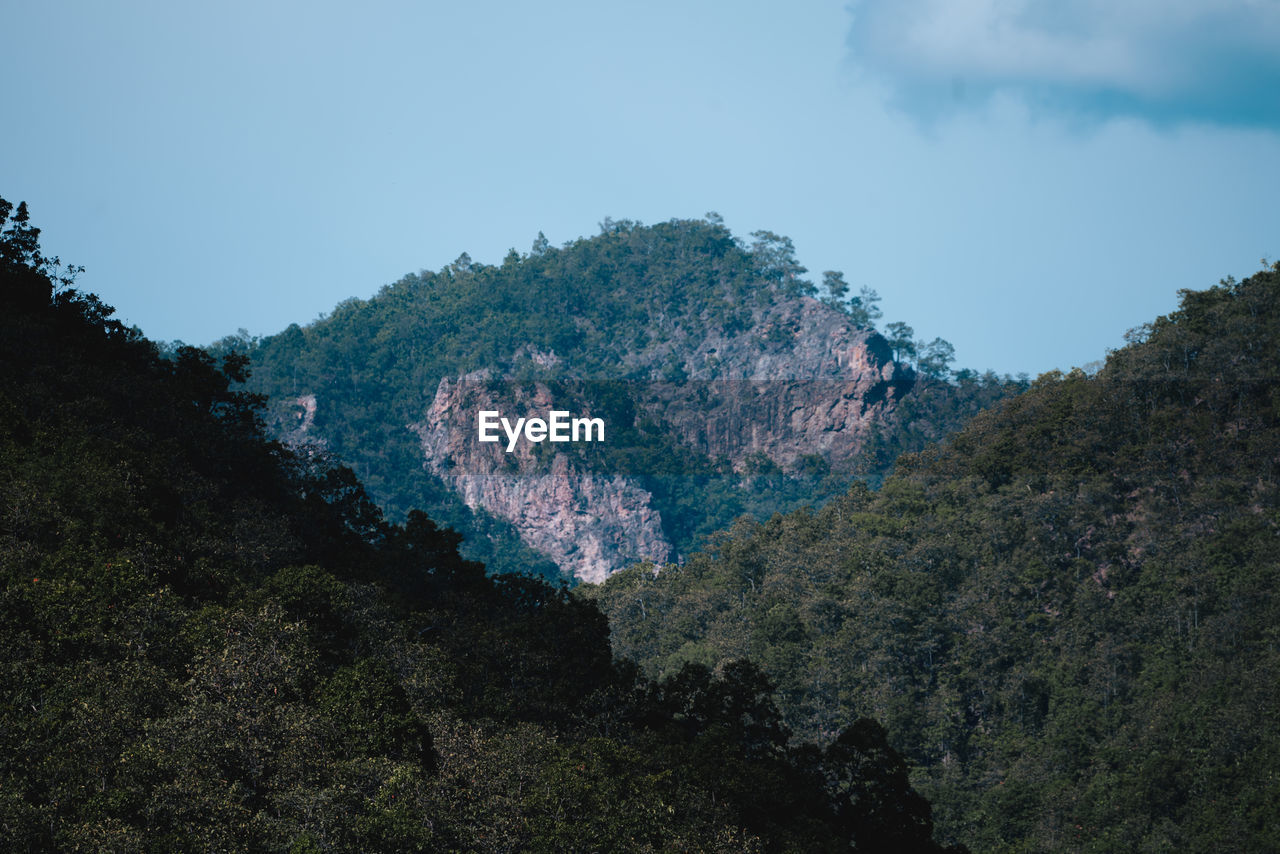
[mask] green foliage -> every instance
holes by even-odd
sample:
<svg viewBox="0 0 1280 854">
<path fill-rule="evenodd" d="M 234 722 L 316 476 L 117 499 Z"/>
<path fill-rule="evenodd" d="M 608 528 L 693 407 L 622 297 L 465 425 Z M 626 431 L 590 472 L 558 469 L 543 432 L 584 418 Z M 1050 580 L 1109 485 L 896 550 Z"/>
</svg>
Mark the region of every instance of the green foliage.
<svg viewBox="0 0 1280 854">
<path fill-rule="evenodd" d="M 808 281 L 800 278 L 807 270 L 796 260 L 794 246 L 791 239 L 766 230 L 761 230 L 750 234 L 755 239 L 751 246 L 751 254 L 758 270 L 764 278 L 781 284 L 783 294 L 788 296 L 811 295 L 816 294 L 816 288 Z"/>
<path fill-rule="evenodd" d="M 483 367 L 515 370 L 529 367 L 519 352 L 551 353 L 573 365 L 575 376 L 586 381 L 685 381 L 688 369 L 671 355 L 674 341 L 695 340 L 711 328 L 746 331 L 753 307 L 772 298 L 773 278 L 762 278 L 761 265 L 784 264 L 776 280 L 796 275 L 784 245 L 772 262 L 743 251 L 724 226 L 704 221 L 674 221 L 645 228 L 630 221 L 607 220 L 599 236 L 556 250 L 540 238 L 531 254 L 491 267 L 462 259 L 436 273 L 422 272 L 385 287 L 374 300 L 344 302 L 324 321 L 256 341 L 229 341 L 231 348 L 250 347 L 255 368 L 252 387 L 282 401 L 309 391 L 321 401 L 314 427 L 333 457 L 350 463 L 390 518 L 400 519 L 415 505 L 466 534 L 464 553 L 498 571 L 520 571 L 557 578 L 557 568 L 522 545 L 517 534 L 506 523 L 469 510 L 454 493 L 422 468 L 416 435 L 403 427 L 420 419 L 440 380 Z M 651 429 L 636 450 L 664 457 L 672 444 Z"/>
<path fill-rule="evenodd" d="M 854 839 L 855 845 L 870 850 L 911 852 L 932 850 L 932 820 L 928 803 L 910 787 L 906 762 L 889 746 L 885 729 L 871 719 L 861 718 L 846 729 L 823 752 L 821 766 L 836 799 L 836 813 Z"/>
<path fill-rule="evenodd" d="M 902 322 L 895 322 L 887 325 L 886 330 L 886 337 L 893 351 L 895 360 L 902 361 L 913 361 L 917 355 L 917 346 L 914 340 L 914 329 Z"/>
<path fill-rule="evenodd" d="M 851 297 L 847 306 L 846 310 L 855 325 L 868 329 L 875 329 L 875 322 L 882 318 L 883 314 L 878 305 L 881 298 L 875 290 L 863 285 L 858 296 Z"/>
<path fill-rule="evenodd" d="M 654 676 L 676 674 L 687 660 L 713 667 L 750 655 L 776 683 L 783 721 L 801 736 L 835 748 L 850 722 L 866 715 L 882 721 L 918 788 L 931 799 L 941 834 L 984 850 L 1274 850 L 1280 847 L 1280 789 L 1272 769 L 1279 751 L 1280 599 L 1280 526 L 1280 266 L 1183 297 L 1178 311 L 1142 329 L 1093 376 L 1080 371 L 1042 376 L 1028 391 L 976 416 L 950 440 L 902 457 L 878 493 L 860 485 L 820 509 L 740 524 L 705 552 L 658 574 L 640 569 L 619 573 L 599 588 L 583 589 L 611 618 L 615 653 L 633 658 Z M 975 396 L 1002 393 L 1002 381 L 961 372 L 955 379 Z M 876 784 L 900 792 L 900 768 Z"/>
<path fill-rule="evenodd" d="M 509 254 L 497 268 L 462 258 L 434 273 L 422 271 L 385 287 L 371 300 L 346 300 L 323 320 L 258 340 L 244 333 L 222 339 L 214 351 L 249 353 L 254 369 L 248 388 L 268 395 L 278 408 L 302 394 L 314 394 L 318 403 L 311 435 L 322 440 L 329 456 L 350 466 L 388 517 L 399 522 L 415 506 L 465 535 L 462 552 L 495 572 L 523 572 L 558 581 L 558 568 L 523 544 L 509 523 L 467 507 L 454 491 L 424 468 L 418 436 L 406 426 L 420 421 L 441 380 L 486 367 L 500 376 L 557 382 L 558 403 L 572 399 L 586 410 L 605 415 L 612 432 L 608 445 L 585 462 L 596 471 L 631 474 L 643 481 L 677 554 L 688 554 L 744 513 L 760 519 L 808 505 L 819 506 L 845 490 L 850 474 L 877 482 L 890 470 L 896 457 L 958 428 L 969 415 L 1015 389 L 1011 382 L 949 382 L 950 346 L 939 339 L 922 351 L 920 380 L 898 389 L 912 417 L 882 424 L 863 464 L 830 478 L 812 471 L 753 474 L 745 481 L 726 464 L 680 446 L 669 428 L 637 412 L 637 384 L 678 384 L 718 378 L 714 357 L 695 365 L 689 356 L 705 341 L 753 336 L 773 306 L 816 294 L 789 239 L 767 231 L 755 232 L 750 248 L 737 241 L 716 217 L 645 225 L 629 220 L 605 219 L 598 234 L 555 249 L 540 235 L 529 255 Z M 874 329 L 880 297 L 867 287 L 846 302 L 843 275 L 830 270 L 824 276 L 827 304 L 842 307 L 854 325 Z M 759 346 L 778 353 L 794 345 L 796 327 L 774 323 L 759 335 Z M 528 353 L 555 354 L 554 366 L 537 364 Z M 277 436 L 297 425 L 277 422 Z"/>
<path fill-rule="evenodd" d="M 815 748 L 792 748 L 764 675 L 744 663 L 655 683 L 610 656 L 608 624 L 595 605 L 529 576 L 492 577 L 456 552 L 460 536 L 412 510 L 401 524 L 388 524 L 351 471 L 289 452 L 265 436 L 259 397 L 236 389 L 244 379 L 244 359 L 179 347 L 170 360 L 96 301 L 54 281 L 21 209 L 0 239 L 0 642 L 0 850 L 466 851 L 848 850 L 899 807 L 887 800 L 851 825 L 811 760 Z M 478 275 L 460 258 L 454 275 Z"/>
<path fill-rule="evenodd" d="M 842 272 L 829 270 L 823 272 L 823 285 L 826 295 L 823 299 L 825 303 L 837 307 L 842 307 L 849 289 L 848 283 L 844 280 Z"/>
<path fill-rule="evenodd" d="M 940 338 L 936 338 L 931 342 L 927 344 L 923 342 L 916 342 L 916 349 L 918 356 L 917 367 L 923 374 L 941 379 L 948 375 L 950 363 L 954 360 L 954 347 L 948 342 Z"/>
<path fill-rule="evenodd" d="M 429 771 L 434 763 L 430 736 L 424 724 L 413 711 L 409 698 L 396 675 L 385 662 L 362 658 L 353 665 L 341 667 L 329 678 L 319 694 L 319 707 L 338 723 L 339 731 L 349 750 L 357 756 L 386 756 L 410 761 Z"/>
</svg>

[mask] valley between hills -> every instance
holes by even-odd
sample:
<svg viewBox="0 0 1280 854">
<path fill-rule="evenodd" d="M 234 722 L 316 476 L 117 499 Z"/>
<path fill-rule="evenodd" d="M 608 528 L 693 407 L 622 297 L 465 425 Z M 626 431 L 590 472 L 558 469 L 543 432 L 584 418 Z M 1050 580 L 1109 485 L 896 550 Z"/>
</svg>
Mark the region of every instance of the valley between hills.
<svg viewBox="0 0 1280 854">
<path fill-rule="evenodd" d="M 1 203 L 0 435 L 3 674 L 0 840 L 8 850 L 897 851 L 1259 851 L 1280 849 L 1278 574 L 1280 570 L 1280 265 L 1180 296 L 1179 309 L 1138 329 L 1098 368 L 1017 380 L 955 367 L 947 341 L 918 342 L 906 322 L 881 324 L 877 295 L 828 270 L 814 285 L 785 237 L 761 231 L 741 240 L 714 218 L 652 224 L 607 220 L 597 235 L 552 248 L 543 238 L 494 267 L 463 257 L 264 339 L 234 334 L 205 349 L 151 343 L 42 253 L 25 207 Z M 602 443 L 479 443 L 477 413 L 541 414 L 555 409 L 602 419 Z"/>
</svg>

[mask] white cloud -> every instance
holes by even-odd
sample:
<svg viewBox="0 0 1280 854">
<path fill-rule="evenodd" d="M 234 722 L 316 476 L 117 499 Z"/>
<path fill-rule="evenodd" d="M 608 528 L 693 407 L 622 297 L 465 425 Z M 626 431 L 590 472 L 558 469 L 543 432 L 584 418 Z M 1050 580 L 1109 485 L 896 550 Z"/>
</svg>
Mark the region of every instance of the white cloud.
<svg viewBox="0 0 1280 854">
<path fill-rule="evenodd" d="M 1103 112 L 1280 125 L 1280 0 L 910 0 L 860 0 L 851 6 L 854 18 L 849 40 L 855 63 L 888 81 L 906 107 L 929 112 L 966 93 L 982 95 L 1009 89 L 1039 99 Z"/>
</svg>

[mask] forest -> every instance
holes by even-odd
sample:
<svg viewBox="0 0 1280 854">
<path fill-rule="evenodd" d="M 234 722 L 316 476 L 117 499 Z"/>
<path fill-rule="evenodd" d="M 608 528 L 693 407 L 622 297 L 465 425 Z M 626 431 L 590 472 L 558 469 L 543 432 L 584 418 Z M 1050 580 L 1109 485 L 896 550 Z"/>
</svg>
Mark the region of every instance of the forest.
<svg viewBox="0 0 1280 854">
<path fill-rule="evenodd" d="M 434 348 L 430 371 L 464 369 L 482 336 L 503 334 L 465 313 L 506 311 L 493 267 L 410 278 L 313 326 L 238 348 L 159 345 L 113 318 L 113 310 L 78 285 L 83 272 L 43 253 L 26 207 L 0 200 L 0 635 L 0 844 L 5 850 L 558 851 L 1263 851 L 1280 849 L 1279 615 L 1280 263 L 1201 291 L 1183 291 L 1178 310 L 1139 329 L 1095 371 L 1044 375 L 1029 386 L 941 370 L 878 448 L 895 459 L 875 477 L 847 476 L 837 496 L 742 519 L 692 545 L 683 564 L 632 566 L 598 586 L 549 583 L 529 552 L 488 541 L 517 572 L 500 572 L 459 554 L 462 535 L 411 504 L 382 507 L 341 454 L 363 429 L 391 435 L 374 416 L 345 424 L 328 453 L 292 449 L 271 435 L 266 391 L 288 386 L 288 358 L 259 366 L 260 351 L 290 347 L 300 372 L 346 368 L 326 381 L 368 394 L 361 377 L 404 339 Z M 752 256 L 712 223 L 617 227 L 570 250 L 538 246 L 503 274 L 549 289 L 539 264 L 580 263 L 594 252 L 620 252 L 598 275 L 627 267 L 637 246 L 660 258 L 687 240 L 723 270 L 672 336 L 740 303 L 709 300 L 747 262 L 741 300 L 767 300 L 805 286 L 785 252 Z M 397 297 L 450 300 L 457 327 L 403 338 L 353 324 Z M 574 343 L 534 319 L 517 340 L 543 334 L 570 353 Z M 929 412 L 951 412 L 956 432 L 941 436 Z M 309 361 L 309 337 L 339 356 Z M 665 365 L 660 347 L 644 370 Z"/>
<path fill-rule="evenodd" d="M 439 270 L 408 274 L 367 300 L 351 298 L 313 322 L 260 338 L 241 333 L 215 343 L 212 353 L 248 355 L 252 371 L 246 388 L 269 397 L 275 407 L 306 393 L 319 399 L 312 432 L 332 455 L 352 468 L 389 518 L 399 521 L 414 507 L 464 534 L 463 553 L 497 572 L 534 572 L 557 582 L 562 574 L 543 556 L 528 548 L 505 521 L 465 505 L 441 481 L 424 471 L 418 437 L 404 426 L 418 420 L 441 380 L 485 369 L 514 383 L 544 381 L 610 422 L 612 439 L 589 462 L 594 471 L 632 475 L 650 494 L 676 553 L 690 554 L 744 514 L 762 520 L 776 512 L 816 506 L 844 492 L 851 477 L 877 485 L 902 452 L 920 450 L 963 425 L 972 415 L 1027 387 L 1024 380 L 953 368 L 950 343 L 915 341 L 912 327 L 896 321 L 877 332 L 879 295 L 865 286 L 855 295 L 840 271 L 825 271 L 820 287 L 808 279 L 789 239 L 763 230 L 747 240 L 734 236 L 713 212 L 704 219 L 653 223 L 606 219 L 597 234 L 555 248 L 540 233 L 526 253 L 511 250 L 500 266 L 480 264 L 465 254 Z M 798 329 L 770 323 L 806 299 L 818 299 L 853 325 L 879 335 L 907 378 L 893 418 L 878 424 L 855 464 L 834 469 L 814 454 L 808 464 L 784 470 L 766 457 L 737 469 L 719 455 L 694 450 L 676 439 L 660 413 L 645 409 L 636 389 L 705 387 L 725 377 L 725 365 L 695 355 L 699 344 L 712 338 L 764 358 L 785 352 Z M 555 356 L 553 368 L 530 358 L 530 352 Z"/>
<path fill-rule="evenodd" d="M 97 298 L 74 287 L 79 270 L 43 255 L 26 207 L 0 201 L 0 640 L 7 652 L 0 670 L 0 845 L 4 850 L 501 851 L 936 851 L 928 802 L 910 785 L 906 764 L 874 720 L 853 720 L 839 738 L 821 747 L 792 737 L 761 669 L 745 661 L 651 679 L 611 654 L 607 622 L 594 604 L 528 575 L 492 576 L 456 552 L 460 537 L 415 510 L 389 524 L 351 471 L 324 457 L 295 454 L 265 433 L 262 397 L 243 390 L 247 360 L 182 346 L 168 357 Z"/>
<path fill-rule="evenodd" d="M 1268 851 L 1280 849 L 1280 600 L 1280 509 L 1277 490 L 1280 434 L 1280 265 L 1270 265 L 1243 281 L 1228 279 L 1204 291 L 1182 291 L 1179 310 L 1140 328 L 1095 372 L 1046 373 L 1027 391 L 978 415 L 949 439 L 898 459 L 894 473 L 875 491 L 860 483 L 820 509 L 742 521 L 680 567 L 633 567 L 582 593 L 597 602 L 610 620 L 615 655 L 635 660 L 653 677 L 749 657 L 775 683 L 782 718 L 798 735 L 825 743 L 853 716 L 879 719 L 934 808 L 940 834 L 983 851 Z"/>
</svg>

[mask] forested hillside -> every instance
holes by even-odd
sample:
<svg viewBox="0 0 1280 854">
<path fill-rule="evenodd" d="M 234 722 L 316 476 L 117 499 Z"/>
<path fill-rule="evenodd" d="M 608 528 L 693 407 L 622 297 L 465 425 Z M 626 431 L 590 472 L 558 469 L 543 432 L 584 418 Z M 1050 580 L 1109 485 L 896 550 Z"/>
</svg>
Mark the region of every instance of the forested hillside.
<svg viewBox="0 0 1280 854">
<path fill-rule="evenodd" d="M 459 383 L 476 372 L 514 393 L 542 382 L 537 397 L 561 400 L 566 393 L 585 408 L 608 416 L 609 447 L 573 473 L 623 475 L 648 503 L 624 508 L 624 516 L 653 512 L 661 520 L 660 529 L 624 532 L 623 539 L 664 539 L 672 557 L 688 554 L 744 513 L 758 518 L 822 501 L 843 491 L 855 475 L 877 484 L 899 453 L 942 437 L 982 409 L 1024 386 L 1007 378 L 950 369 L 951 347 L 945 341 L 917 342 L 906 323 L 892 323 L 877 334 L 878 295 L 865 287 L 855 296 L 838 271 L 824 273 L 821 289 L 806 278 L 789 239 L 758 231 L 750 244 L 733 236 L 713 214 L 704 220 L 675 220 L 650 226 L 607 219 L 598 235 L 556 248 L 540 236 L 527 254 L 511 251 L 499 267 L 475 263 L 466 255 L 438 271 L 408 275 L 368 300 L 349 299 L 324 318 L 259 340 L 234 335 L 216 346 L 217 353 L 246 352 L 252 359 L 251 389 L 271 396 L 276 436 L 318 447 L 353 468 L 391 519 L 417 505 L 466 534 L 464 552 L 497 570 L 532 569 L 557 578 L 557 567 L 525 546 L 548 539 L 521 516 L 528 494 L 488 494 L 465 504 L 442 476 L 441 454 L 424 453 L 420 427 L 429 409 L 458 409 L 458 401 L 443 399 L 441 381 Z M 823 413 L 837 403 L 844 408 L 789 434 L 791 412 Z M 600 518 L 618 512 L 580 493 L 564 498 Z M 563 519 L 562 546 L 590 536 Z M 759 431 L 759 448 L 743 447 Z M 542 472 L 529 464 L 520 475 Z"/>
<path fill-rule="evenodd" d="M 1247 279 L 1181 295 L 1180 309 L 1139 330 L 1095 373 L 1045 374 L 1028 392 L 978 416 L 953 438 L 902 459 L 878 492 L 859 484 L 818 511 L 776 516 L 763 524 L 742 523 L 682 567 L 635 567 L 584 590 L 611 618 L 615 654 L 636 659 L 654 677 L 749 656 L 778 684 L 783 719 L 800 734 L 825 744 L 851 719 L 868 714 L 884 722 L 922 791 L 934 800 L 940 833 L 983 851 L 1280 851 L 1280 493 L 1280 264 Z"/>
<path fill-rule="evenodd" d="M 650 680 L 611 660 L 607 625 L 595 606 L 528 576 L 493 577 L 457 555 L 458 536 L 413 511 L 402 526 L 387 523 L 349 470 L 295 454 L 265 436 L 259 398 L 233 388 L 244 379 L 244 360 L 186 348 L 166 360 L 152 343 L 111 318 L 112 309 L 71 286 L 75 271 L 42 256 L 25 208 L 0 201 L 0 640 L 0 849 L 7 851 L 845 851 L 933 851 L 928 803 L 910 789 L 902 762 L 873 721 L 857 721 L 825 749 L 794 743 L 772 702 L 769 682 L 749 663 L 683 669 L 670 679 Z"/>
</svg>

